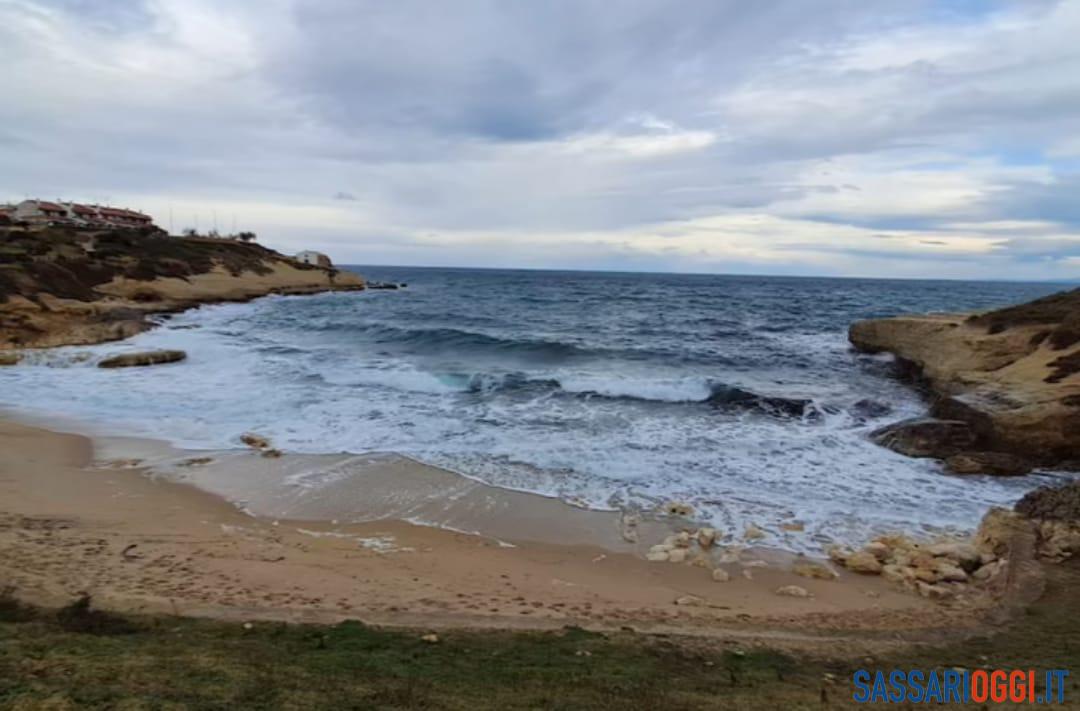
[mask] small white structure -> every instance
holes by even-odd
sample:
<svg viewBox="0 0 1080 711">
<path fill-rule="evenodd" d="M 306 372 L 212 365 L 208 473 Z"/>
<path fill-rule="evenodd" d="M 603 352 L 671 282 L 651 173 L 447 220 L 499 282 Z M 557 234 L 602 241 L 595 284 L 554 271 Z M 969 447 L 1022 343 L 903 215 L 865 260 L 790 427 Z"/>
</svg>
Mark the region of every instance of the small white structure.
<svg viewBox="0 0 1080 711">
<path fill-rule="evenodd" d="M 295 255 L 295 259 L 301 263 L 328 268 L 332 266 L 332 262 L 328 256 L 322 253 L 316 251 L 306 250 Z"/>
</svg>

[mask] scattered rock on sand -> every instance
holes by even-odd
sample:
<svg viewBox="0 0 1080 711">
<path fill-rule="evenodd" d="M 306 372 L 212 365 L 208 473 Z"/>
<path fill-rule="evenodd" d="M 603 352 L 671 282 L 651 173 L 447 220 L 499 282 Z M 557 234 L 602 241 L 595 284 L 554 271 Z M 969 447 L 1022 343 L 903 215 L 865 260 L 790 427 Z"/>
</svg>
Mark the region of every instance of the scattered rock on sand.
<svg viewBox="0 0 1080 711">
<path fill-rule="evenodd" d="M 676 605 L 683 606 L 700 606 L 704 604 L 704 600 L 698 596 L 690 595 L 685 595 L 678 598 L 674 601 Z"/>
<path fill-rule="evenodd" d="M 839 577 L 838 573 L 831 567 L 823 563 L 811 561 L 802 561 L 796 563 L 792 569 L 795 574 L 808 578 L 826 580 L 834 580 Z"/>
<path fill-rule="evenodd" d="M 283 454 L 280 450 L 273 448 L 264 449 L 261 453 L 261 456 L 268 458 L 280 458 Z"/>
<path fill-rule="evenodd" d="M 730 574 L 725 570 L 721 568 L 715 568 L 712 572 L 712 579 L 717 582 L 728 582 L 730 579 Z"/>
<path fill-rule="evenodd" d="M 1029 461 L 1015 455 L 998 452 L 963 452 L 949 457 L 945 461 L 946 469 L 953 474 L 966 475 L 983 474 L 997 476 L 1022 476 L 1031 472 L 1033 467 Z"/>
<path fill-rule="evenodd" d="M 812 597 L 811 593 L 801 586 L 793 585 L 779 587 L 775 592 L 776 595 L 804 598 Z"/>
<path fill-rule="evenodd" d="M 697 532 L 696 537 L 699 544 L 702 548 L 710 548 L 715 542 L 717 533 L 715 529 L 710 527 L 702 527 Z"/>
<path fill-rule="evenodd" d="M 959 420 L 941 420 L 930 418 L 914 418 L 895 423 L 874 431 L 870 436 L 877 444 L 909 457 L 927 457 L 943 459 L 970 449 L 976 440 L 976 436 L 967 422 Z"/>
<path fill-rule="evenodd" d="M 177 362 L 186 359 L 187 353 L 181 350 L 159 350 L 144 352 L 123 354 L 106 358 L 98 363 L 98 367 L 103 368 L 138 367 Z"/>
</svg>

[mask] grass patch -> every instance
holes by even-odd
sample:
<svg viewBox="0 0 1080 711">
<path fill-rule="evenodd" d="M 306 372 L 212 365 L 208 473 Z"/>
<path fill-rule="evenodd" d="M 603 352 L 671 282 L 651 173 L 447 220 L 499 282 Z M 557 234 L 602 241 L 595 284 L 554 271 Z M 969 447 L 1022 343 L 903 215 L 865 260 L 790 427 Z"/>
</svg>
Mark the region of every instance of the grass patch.
<svg viewBox="0 0 1080 711">
<path fill-rule="evenodd" d="M 625 632 L 606 635 L 571 627 L 556 632 L 442 631 L 436 644 L 420 639 L 424 631 L 379 628 L 352 621 L 333 626 L 256 623 L 248 630 L 243 624 L 167 617 L 110 618 L 128 623 L 120 635 L 113 626 L 72 629 L 70 621 L 94 612 L 88 599 L 58 616 L 38 611 L 27 617 L 0 620 L 0 708 L 341 709 L 792 709 L 855 708 L 849 682 L 854 669 L 942 669 L 957 666 L 1080 670 L 1080 618 L 1074 613 L 1080 572 L 1075 564 L 1056 568 L 1046 596 L 1026 617 L 997 636 L 969 640 L 942 647 L 915 649 L 870 662 L 849 658 L 845 649 L 825 650 L 835 660 L 809 659 L 772 650 Z M 1067 698 L 1080 703 L 1080 692 L 1072 678 Z"/>
</svg>

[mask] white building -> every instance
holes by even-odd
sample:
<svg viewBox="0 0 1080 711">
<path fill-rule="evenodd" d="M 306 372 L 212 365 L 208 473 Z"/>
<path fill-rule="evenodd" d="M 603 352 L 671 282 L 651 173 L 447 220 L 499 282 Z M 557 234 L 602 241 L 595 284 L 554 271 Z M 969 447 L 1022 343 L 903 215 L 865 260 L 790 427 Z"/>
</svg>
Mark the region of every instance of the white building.
<svg viewBox="0 0 1080 711">
<path fill-rule="evenodd" d="M 322 253 L 316 251 L 306 250 L 295 255 L 295 259 L 301 263 L 328 268 L 332 266 L 332 262 L 328 256 Z"/>
<path fill-rule="evenodd" d="M 79 204 L 71 202 L 52 202 L 33 199 L 23 201 L 14 206 L 11 217 L 15 221 L 24 222 L 31 225 L 65 225 L 77 227 L 106 228 L 136 228 L 153 226 L 152 217 L 136 211 L 105 206 Z"/>
</svg>

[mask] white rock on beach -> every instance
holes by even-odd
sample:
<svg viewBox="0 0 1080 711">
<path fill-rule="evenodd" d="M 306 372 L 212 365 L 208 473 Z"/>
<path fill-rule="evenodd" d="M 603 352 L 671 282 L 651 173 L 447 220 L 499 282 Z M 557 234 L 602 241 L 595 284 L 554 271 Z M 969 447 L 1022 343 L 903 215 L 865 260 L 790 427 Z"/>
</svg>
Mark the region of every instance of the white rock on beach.
<svg viewBox="0 0 1080 711">
<path fill-rule="evenodd" d="M 717 568 L 712 571 L 712 579 L 717 582 L 728 582 L 730 579 L 730 574 L 725 570 L 721 568 Z"/>
<path fill-rule="evenodd" d="M 803 598 L 807 598 L 812 597 L 812 594 L 803 587 L 795 585 L 788 585 L 778 588 L 775 592 L 776 595 Z"/>
<path fill-rule="evenodd" d="M 744 538 L 747 540 L 759 540 L 766 537 L 766 533 L 754 523 L 748 523 L 745 528 L 744 533 Z"/>
<path fill-rule="evenodd" d="M 687 561 L 688 557 L 688 550 L 684 548 L 677 548 L 667 553 L 669 562 L 674 563 L 683 563 Z"/>
<path fill-rule="evenodd" d="M 696 537 L 698 542 L 701 547 L 706 548 L 712 547 L 716 539 L 717 532 L 714 528 L 708 527 L 702 527 L 697 532 Z"/>
<path fill-rule="evenodd" d="M 826 580 L 834 580 L 840 576 L 833 568 L 825 564 L 812 561 L 802 561 L 794 564 L 792 570 L 795 574 L 808 578 Z"/>
</svg>

